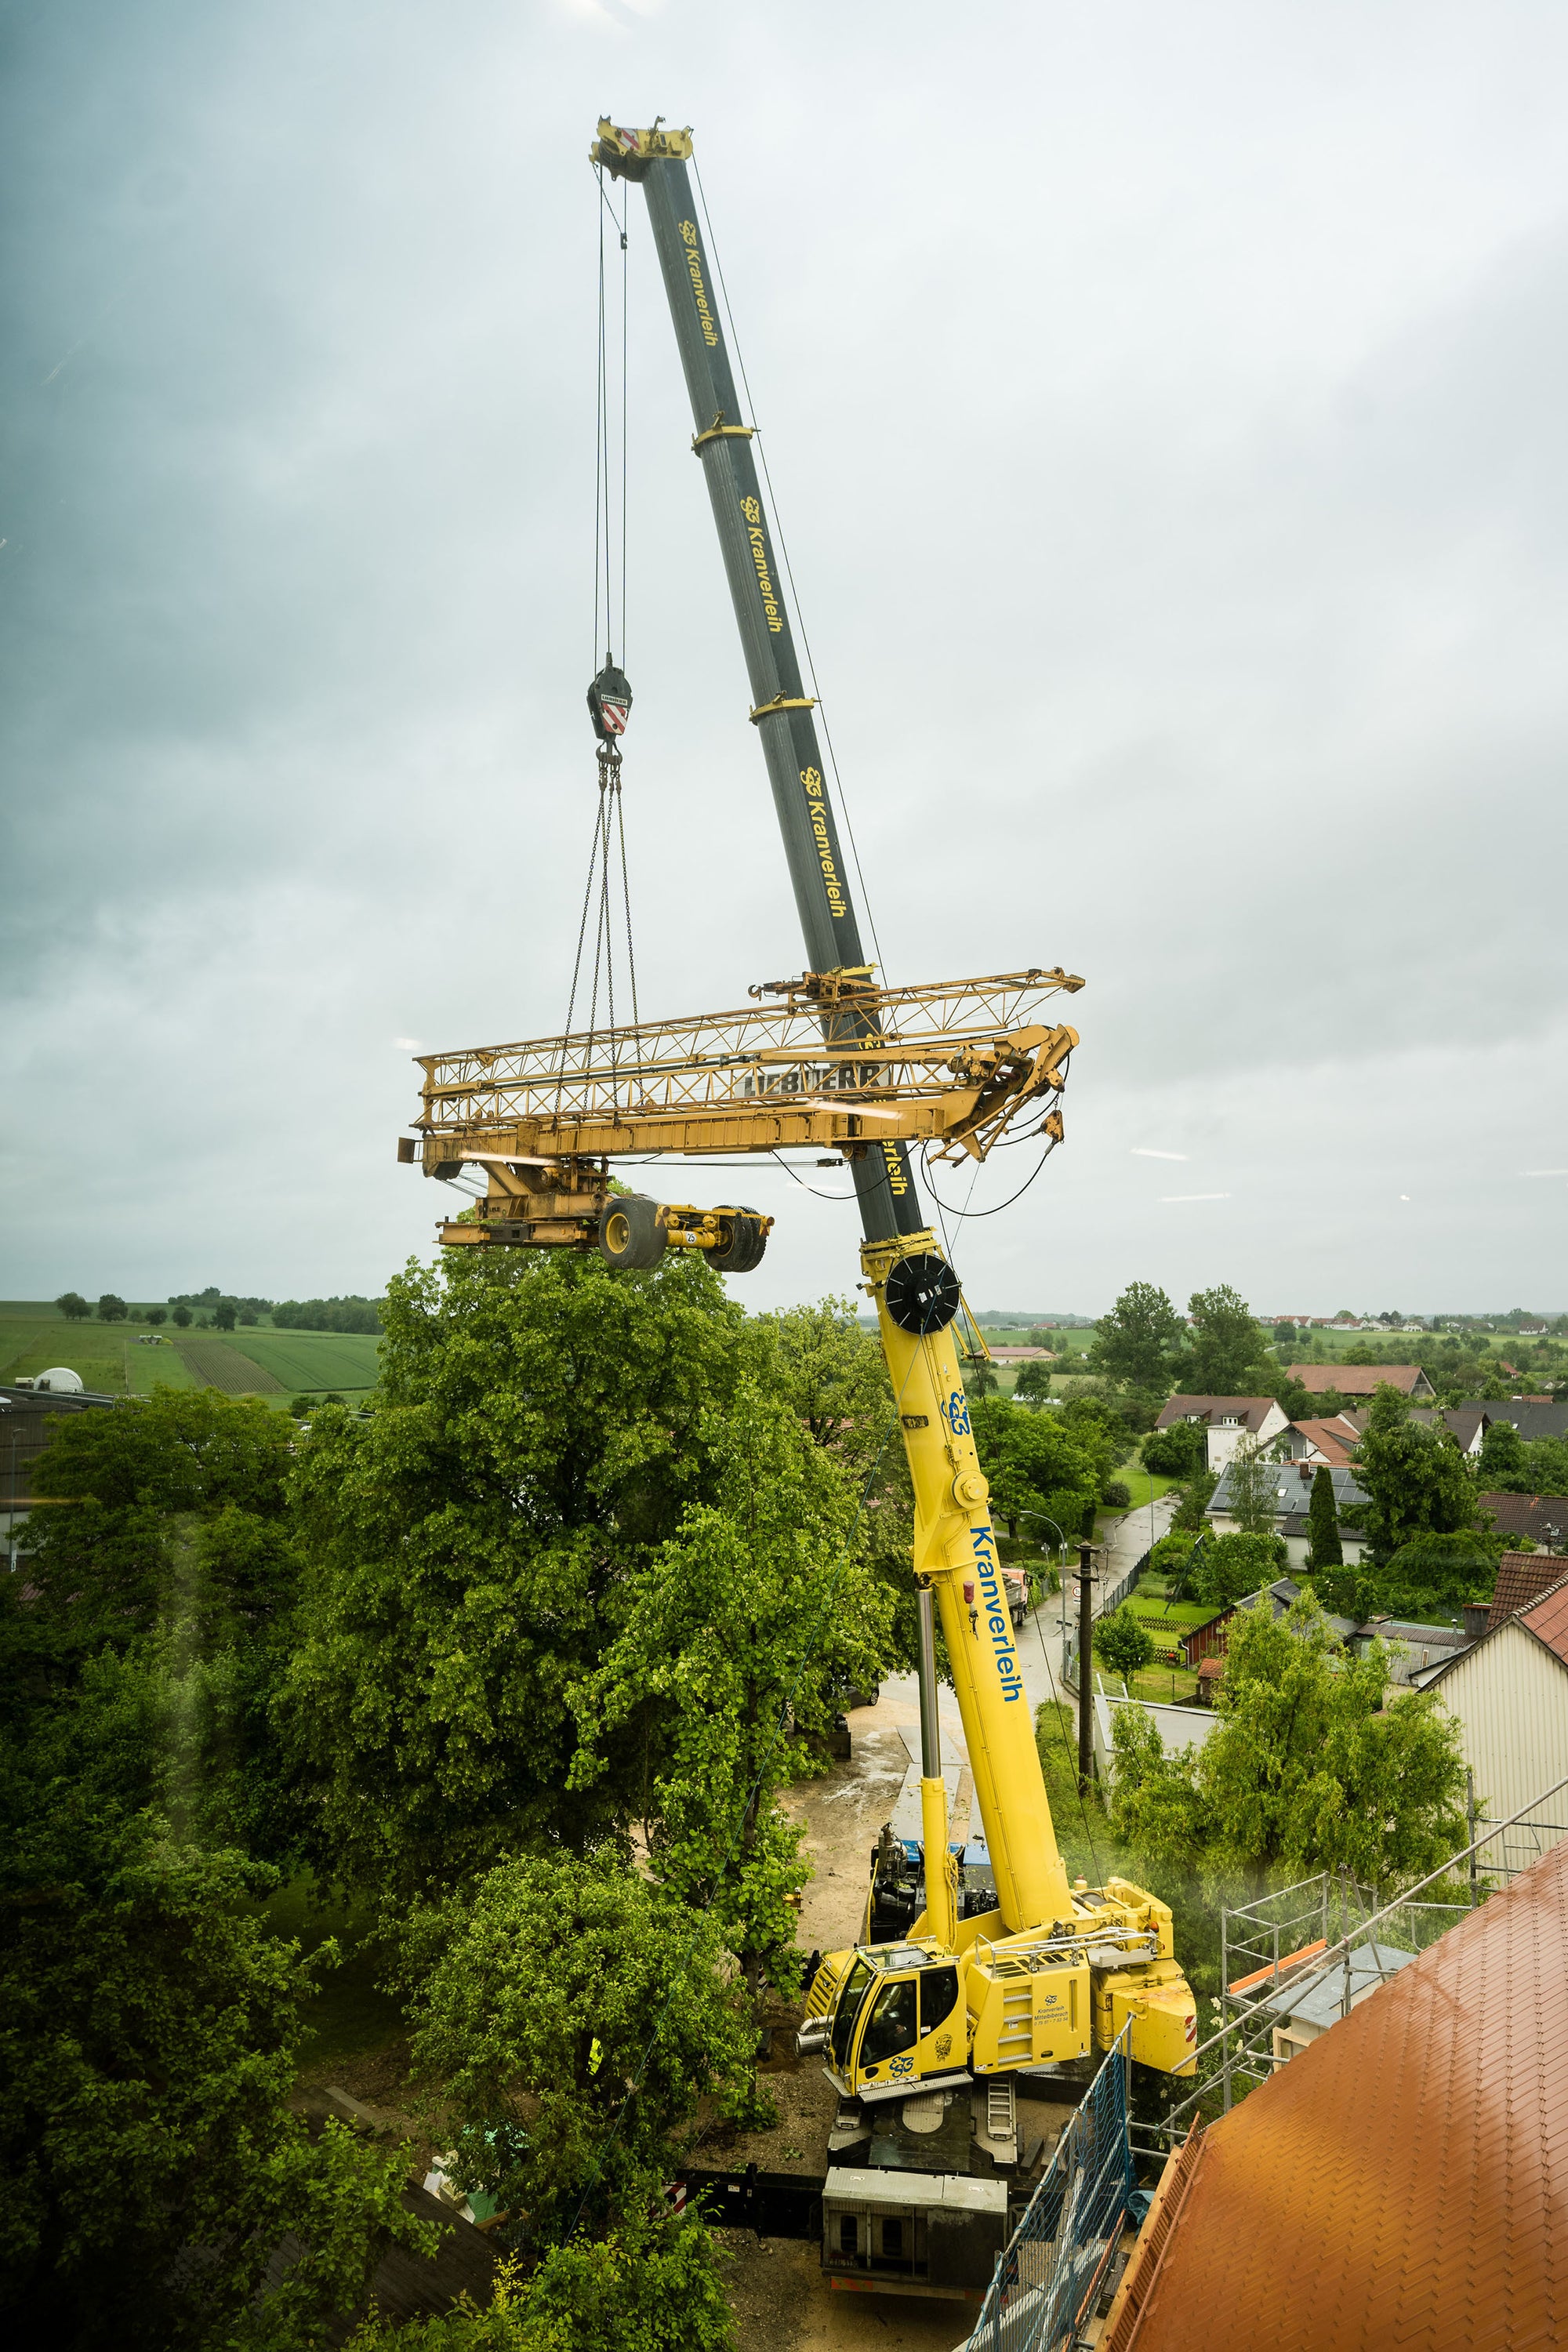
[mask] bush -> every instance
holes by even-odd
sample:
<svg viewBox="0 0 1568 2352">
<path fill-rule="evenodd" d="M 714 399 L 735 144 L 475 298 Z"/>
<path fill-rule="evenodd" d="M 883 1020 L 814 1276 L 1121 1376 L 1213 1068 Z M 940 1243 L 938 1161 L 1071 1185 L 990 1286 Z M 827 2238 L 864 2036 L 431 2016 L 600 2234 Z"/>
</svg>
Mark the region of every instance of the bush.
<svg viewBox="0 0 1568 2352">
<path fill-rule="evenodd" d="M 1133 1612 L 1130 1603 L 1124 1601 L 1112 1616 L 1101 1620 L 1094 1629 L 1093 1643 L 1097 1654 L 1119 1674 L 1129 1678 L 1153 1659 L 1155 1645 L 1152 1634 Z"/>
<path fill-rule="evenodd" d="M 1184 1567 L 1196 1538 L 1189 1532 L 1173 1530 L 1159 1539 L 1152 1549 L 1149 1557 L 1149 1569 L 1151 1572 L 1169 1579 L 1178 1574 Z"/>
<path fill-rule="evenodd" d="M 1125 1511 L 1131 1507 L 1132 1500 L 1131 1489 L 1124 1481 L 1113 1480 L 1106 1484 L 1102 1490 L 1102 1503 L 1107 1509 Z"/>
<path fill-rule="evenodd" d="M 1144 1439 L 1140 1454 L 1146 1468 L 1155 1475 L 1188 1479 L 1205 1464 L 1206 1453 L 1206 1432 L 1202 1425 L 1181 1421 L 1163 1430 L 1154 1430 Z"/>
</svg>

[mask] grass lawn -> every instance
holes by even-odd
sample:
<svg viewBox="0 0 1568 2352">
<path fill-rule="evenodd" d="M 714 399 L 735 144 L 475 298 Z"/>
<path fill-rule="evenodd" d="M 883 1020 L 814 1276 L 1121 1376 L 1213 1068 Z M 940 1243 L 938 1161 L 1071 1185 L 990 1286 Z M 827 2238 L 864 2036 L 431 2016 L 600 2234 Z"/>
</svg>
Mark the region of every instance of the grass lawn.
<svg viewBox="0 0 1568 2352">
<path fill-rule="evenodd" d="M 336 1390 L 344 1393 L 374 1388 L 379 1376 L 379 1339 L 373 1335 L 279 1331 L 242 1328 L 224 1336 L 226 1345 L 242 1354 L 288 1391 L 303 1393 Z"/>
<path fill-rule="evenodd" d="M 1213 1606 L 1187 1601 L 1171 1602 L 1157 1593 L 1150 1593 L 1142 1584 L 1131 1598 L 1130 1605 L 1138 1617 L 1149 1620 L 1173 1620 L 1189 1626 L 1205 1623 L 1219 1612 Z"/>
<path fill-rule="evenodd" d="M 1174 1668 L 1156 1663 L 1140 1671 L 1131 1677 L 1129 1687 L 1131 1697 L 1153 1702 L 1192 1704 L 1197 1691 L 1197 1674 L 1180 1666 Z"/>
</svg>

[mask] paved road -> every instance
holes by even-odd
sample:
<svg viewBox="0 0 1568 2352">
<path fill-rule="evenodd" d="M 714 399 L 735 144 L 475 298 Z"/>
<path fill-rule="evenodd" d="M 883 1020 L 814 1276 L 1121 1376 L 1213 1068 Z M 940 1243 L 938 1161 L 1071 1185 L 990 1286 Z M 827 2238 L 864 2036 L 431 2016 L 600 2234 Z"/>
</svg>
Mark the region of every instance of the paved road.
<svg viewBox="0 0 1568 2352">
<path fill-rule="evenodd" d="M 1019 1667 L 1031 1714 L 1047 1700 L 1071 1700 L 1062 1680 L 1064 1637 L 1077 1632 L 1078 1580 L 1068 1574 L 1058 1595 L 1049 1595 L 1027 1617 L 1018 1637 Z M 1112 1589 L 1157 1538 L 1167 1531 L 1175 1507 L 1174 1497 L 1166 1497 L 1112 1524 L 1108 1557 L 1109 1588 L 1095 1579 L 1096 1614 L 1100 1589 Z M 848 1719 L 854 1743 L 869 1731 L 910 1727 L 913 1735 L 911 1752 L 918 1755 L 919 1696 L 916 1676 L 905 1674 L 884 1682 L 878 1706 L 856 1711 Z M 939 1713 L 944 1738 L 965 1769 L 969 1759 L 955 1695 L 944 1685 L 939 1693 Z M 968 1798 L 968 1776 L 966 1768 L 958 1807 L 962 1813 Z"/>
</svg>

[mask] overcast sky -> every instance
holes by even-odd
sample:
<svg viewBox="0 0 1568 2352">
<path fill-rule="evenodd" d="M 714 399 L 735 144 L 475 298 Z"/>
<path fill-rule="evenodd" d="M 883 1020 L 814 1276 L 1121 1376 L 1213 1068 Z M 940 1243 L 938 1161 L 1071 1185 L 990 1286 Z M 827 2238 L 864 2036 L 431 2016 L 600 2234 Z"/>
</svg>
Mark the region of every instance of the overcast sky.
<svg viewBox="0 0 1568 2352">
<path fill-rule="evenodd" d="M 1015 1210 L 968 1225 L 956 1254 L 974 1304 L 1100 1312 L 1128 1280 L 1237 1285 L 1260 1311 L 1567 1306 L 1563 794 L 1568 738 L 1563 420 L 1568 414 L 1568 15 L 1555 0 L 1073 0 L 971 8 L 796 0 L 26 0 L 10 12 L 3 116 L 10 453 L 0 525 L 5 707 L 1 1292 L 371 1291 L 430 1240 L 441 1197 L 394 1155 L 417 1099 L 406 1042 L 438 1047 L 548 1034 L 563 1021 L 595 781 L 583 694 L 591 671 L 596 120 L 690 121 L 891 979 L 1060 962 L 1085 975 L 1065 1148 Z M 801 961 L 794 912 L 641 200 L 631 211 L 631 569 L 626 664 L 637 694 L 625 792 L 644 1013 L 723 1007 Z M 721 1180 L 780 1217 L 752 1304 L 847 1289 L 857 1275 L 855 1216 L 772 1173 Z M 979 1175 L 972 1209 L 1005 1201 L 1024 1154 Z"/>
</svg>

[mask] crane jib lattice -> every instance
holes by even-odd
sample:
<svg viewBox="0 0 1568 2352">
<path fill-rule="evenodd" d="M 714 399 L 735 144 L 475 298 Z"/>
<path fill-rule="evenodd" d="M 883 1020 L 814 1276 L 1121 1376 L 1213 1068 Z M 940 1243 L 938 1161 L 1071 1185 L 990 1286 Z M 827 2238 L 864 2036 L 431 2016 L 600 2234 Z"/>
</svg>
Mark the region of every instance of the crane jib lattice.
<svg viewBox="0 0 1568 2352">
<path fill-rule="evenodd" d="M 1012 1124 L 1031 1109 L 1061 1126 L 1056 1107 L 1077 1033 L 1038 1016 L 1050 997 L 1083 985 L 1058 967 L 890 990 L 834 973 L 775 984 L 740 1010 L 418 1057 L 426 1075 L 416 1131 L 423 1133 L 426 1166 L 493 1156 L 613 1157 L 647 1150 L 775 1150 L 783 1144 L 928 1138 L 944 1150 L 983 1160 Z"/>
</svg>

